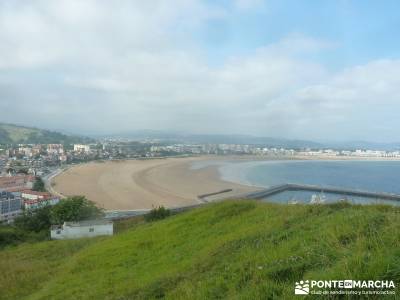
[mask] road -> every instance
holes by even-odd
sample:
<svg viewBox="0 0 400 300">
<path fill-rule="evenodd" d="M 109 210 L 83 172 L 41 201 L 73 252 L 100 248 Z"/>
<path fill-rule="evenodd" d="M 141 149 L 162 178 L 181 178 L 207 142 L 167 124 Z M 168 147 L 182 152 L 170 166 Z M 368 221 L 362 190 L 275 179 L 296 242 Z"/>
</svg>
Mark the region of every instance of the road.
<svg viewBox="0 0 400 300">
<path fill-rule="evenodd" d="M 52 194 L 62 199 L 67 197 L 56 191 L 52 186 L 52 179 L 56 176 L 68 169 L 68 167 L 61 167 L 54 170 L 48 174 L 42 177 L 43 182 L 44 180 L 46 190 Z"/>
</svg>

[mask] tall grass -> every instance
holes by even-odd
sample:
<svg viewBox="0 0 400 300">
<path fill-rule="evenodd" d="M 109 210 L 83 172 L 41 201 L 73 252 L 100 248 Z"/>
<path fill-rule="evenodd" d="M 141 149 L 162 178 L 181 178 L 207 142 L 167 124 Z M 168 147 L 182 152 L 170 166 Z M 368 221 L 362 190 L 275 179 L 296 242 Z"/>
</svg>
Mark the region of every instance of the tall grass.
<svg viewBox="0 0 400 300">
<path fill-rule="evenodd" d="M 115 236 L 91 240 L 59 241 L 20 246 L 0 251 L 0 291 L 7 290 L 6 294 L 0 293 L 0 298 L 7 299 L 121 299 L 294 299 L 294 282 L 305 279 L 388 279 L 400 284 L 400 208 L 381 206 L 353 206 L 345 204 L 310 206 L 301 205 L 289 206 L 261 203 L 254 201 L 229 201 L 223 203 L 213 204 L 151 223 L 135 223 L 133 229 L 126 229 L 128 222 L 121 226 L 123 232 Z"/>
</svg>

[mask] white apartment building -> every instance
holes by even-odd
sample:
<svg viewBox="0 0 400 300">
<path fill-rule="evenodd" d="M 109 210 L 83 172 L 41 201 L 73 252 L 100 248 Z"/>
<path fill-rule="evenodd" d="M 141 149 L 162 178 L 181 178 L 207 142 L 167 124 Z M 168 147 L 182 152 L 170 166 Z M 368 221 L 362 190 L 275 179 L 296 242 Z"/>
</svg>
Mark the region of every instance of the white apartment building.
<svg viewBox="0 0 400 300">
<path fill-rule="evenodd" d="M 74 151 L 77 152 L 87 153 L 90 152 L 90 147 L 89 145 L 79 144 L 74 144 Z"/>
<path fill-rule="evenodd" d="M 48 144 L 47 147 L 47 152 L 48 154 L 52 154 L 57 155 L 62 154 L 64 153 L 64 149 L 62 144 Z"/>
</svg>

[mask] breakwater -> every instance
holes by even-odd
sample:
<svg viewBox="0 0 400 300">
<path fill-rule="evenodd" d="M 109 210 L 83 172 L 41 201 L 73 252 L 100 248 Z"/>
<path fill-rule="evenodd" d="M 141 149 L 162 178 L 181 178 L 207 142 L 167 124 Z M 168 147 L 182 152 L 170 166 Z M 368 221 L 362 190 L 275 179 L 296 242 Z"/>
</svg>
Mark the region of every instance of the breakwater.
<svg viewBox="0 0 400 300">
<path fill-rule="evenodd" d="M 344 195 L 349 196 L 363 197 L 368 198 L 388 200 L 393 200 L 400 201 L 400 195 L 396 194 L 380 192 L 374 192 L 335 187 L 323 186 L 312 185 L 296 184 L 284 184 L 275 186 L 260 191 L 249 193 L 235 198 L 258 199 L 267 198 L 267 197 L 280 193 L 288 191 L 310 191 L 320 193 L 327 193 Z"/>
</svg>

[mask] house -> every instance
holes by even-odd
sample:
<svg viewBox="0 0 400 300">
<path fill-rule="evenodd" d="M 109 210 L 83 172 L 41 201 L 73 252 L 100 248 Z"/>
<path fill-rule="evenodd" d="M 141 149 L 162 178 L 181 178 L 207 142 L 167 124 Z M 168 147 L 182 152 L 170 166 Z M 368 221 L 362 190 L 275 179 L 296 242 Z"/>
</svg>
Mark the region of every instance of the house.
<svg viewBox="0 0 400 300">
<path fill-rule="evenodd" d="M 66 222 L 62 225 L 53 225 L 51 228 L 51 239 L 73 239 L 87 237 L 92 237 L 104 235 L 113 235 L 113 222 L 108 220 L 87 220 L 89 221 L 71 222 Z"/>
<path fill-rule="evenodd" d="M 22 212 L 21 208 L 22 204 L 22 201 L 20 193 L 13 193 L 6 191 L 0 191 L 0 222 L 3 222 L 10 223 Z"/>
<path fill-rule="evenodd" d="M 22 191 L 21 192 L 21 197 L 25 200 L 36 200 L 50 198 L 51 196 L 51 194 L 47 192 L 43 192 L 30 190 L 24 190 Z"/>
<path fill-rule="evenodd" d="M 58 202 L 59 204 L 60 199 L 56 197 L 51 197 L 49 198 L 40 199 L 28 200 L 24 200 L 24 208 L 27 210 L 35 209 L 40 208 L 47 206 L 52 206 L 57 204 Z"/>
<path fill-rule="evenodd" d="M 59 203 L 60 199 L 56 197 L 53 197 L 50 193 L 46 192 L 42 192 L 29 190 L 25 190 L 21 192 L 21 196 L 23 200 L 23 205 L 26 210 L 35 209 L 50 205 L 54 205 L 58 203 Z"/>
</svg>

